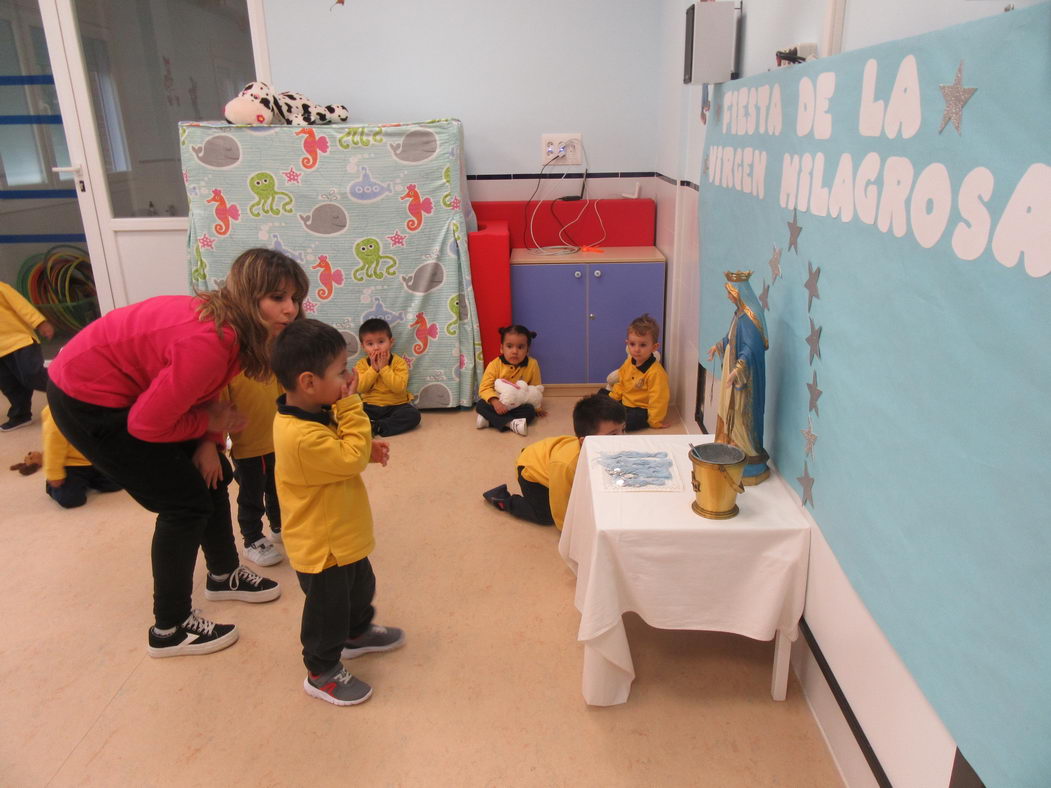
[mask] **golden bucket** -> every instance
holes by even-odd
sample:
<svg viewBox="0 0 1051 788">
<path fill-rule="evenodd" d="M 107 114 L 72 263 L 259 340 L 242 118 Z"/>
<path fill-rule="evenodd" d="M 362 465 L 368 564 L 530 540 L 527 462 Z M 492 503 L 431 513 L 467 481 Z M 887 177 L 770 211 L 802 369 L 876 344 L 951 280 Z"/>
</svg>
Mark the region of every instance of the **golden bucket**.
<svg viewBox="0 0 1051 788">
<path fill-rule="evenodd" d="M 746 462 L 746 455 L 740 448 L 722 443 L 707 443 L 693 447 L 689 453 L 692 466 L 692 484 L 696 495 L 691 507 L 695 513 L 710 519 L 728 519 L 737 515 L 739 511 L 736 501 L 737 494 L 745 492 L 741 480 Z"/>
</svg>

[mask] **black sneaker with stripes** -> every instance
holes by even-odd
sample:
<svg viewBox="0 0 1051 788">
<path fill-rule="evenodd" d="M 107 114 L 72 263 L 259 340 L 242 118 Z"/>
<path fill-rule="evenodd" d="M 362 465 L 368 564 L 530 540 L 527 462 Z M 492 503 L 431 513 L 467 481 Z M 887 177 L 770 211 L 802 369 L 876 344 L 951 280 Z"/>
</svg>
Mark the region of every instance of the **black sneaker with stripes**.
<svg viewBox="0 0 1051 788">
<path fill-rule="evenodd" d="M 159 658 L 183 655 L 196 655 L 212 653 L 224 649 L 237 641 L 239 634 L 235 625 L 217 624 L 201 617 L 199 610 L 194 610 L 182 624 L 175 628 L 175 632 L 165 635 L 159 634 L 154 627 L 150 628 L 148 638 L 148 652 L 151 657 Z"/>
</svg>

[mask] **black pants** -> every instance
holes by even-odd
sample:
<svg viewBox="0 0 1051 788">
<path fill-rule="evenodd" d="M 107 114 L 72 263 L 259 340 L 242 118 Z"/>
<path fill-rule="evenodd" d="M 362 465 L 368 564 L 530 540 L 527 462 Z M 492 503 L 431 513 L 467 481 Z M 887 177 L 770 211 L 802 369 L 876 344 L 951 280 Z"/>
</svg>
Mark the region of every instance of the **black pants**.
<svg viewBox="0 0 1051 788">
<path fill-rule="evenodd" d="M 314 676 L 329 671 L 339 663 L 342 649 L 348 639 L 360 636 L 368 630 L 375 612 L 372 603 L 375 591 L 375 577 L 368 557 L 348 565 L 331 567 L 319 573 L 296 573 L 301 587 L 305 594 L 301 631 L 304 664 Z"/>
<path fill-rule="evenodd" d="M 33 391 L 45 391 L 48 379 L 43 363 L 43 357 L 41 346 L 35 343 L 14 351 L 0 358 L 0 390 L 9 401 L 8 419 L 15 421 L 24 421 L 31 418 L 31 402 Z"/>
<path fill-rule="evenodd" d="M 274 467 L 275 456 L 273 452 L 259 457 L 234 458 L 234 476 L 239 486 L 237 501 L 238 508 L 237 519 L 245 547 L 249 547 L 263 536 L 263 514 L 267 517 L 272 532 L 279 533 L 281 529 L 281 517 L 276 488 Z"/>
<path fill-rule="evenodd" d="M 632 407 L 624 406 L 626 417 L 625 430 L 629 432 L 648 428 L 648 410 L 644 408 Z M 600 388 L 597 393 L 606 396 L 611 396 L 610 391 L 604 388 Z"/>
<path fill-rule="evenodd" d="M 199 547 L 203 550 L 208 570 L 217 576 L 237 569 L 239 560 L 233 536 L 228 491 L 232 471 L 224 455 L 219 455 L 223 478 L 216 489 L 209 488 L 191 460 L 198 441 L 171 443 L 149 443 L 133 437 L 127 429 L 128 409 L 107 408 L 86 403 L 68 396 L 51 381 L 47 390 L 52 415 L 60 431 L 99 471 L 124 488 L 140 505 L 157 515 L 151 553 L 154 584 L 154 613 L 158 629 L 180 625 L 190 614 L 194 567 Z"/>
<path fill-rule="evenodd" d="M 421 415 L 418 409 L 409 403 L 399 405 L 385 406 L 372 405 L 365 403 L 364 410 L 370 421 L 374 436 L 390 436 L 406 432 L 418 426 L 421 420 Z"/>
<path fill-rule="evenodd" d="M 526 404 L 520 405 L 510 410 L 505 415 L 498 414 L 491 404 L 479 398 L 475 405 L 476 411 L 487 419 L 490 425 L 502 431 L 508 431 L 510 422 L 518 418 L 523 418 L 530 424 L 537 416 L 536 410 L 532 405 Z"/>
<path fill-rule="evenodd" d="M 86 504 L 88 490 L 93 489 L 103 492 L 114 492 L 122 489 L 120 485 L 110 480 L 93 466 L 65 466 L 66 477 L 64 483 L 59 486 L 53 486 L 45 481 L 45 492 L 64 508 L 75 508 Z"/>
<path fill-rule="evenodd" d="M 523 466 L 518 466 L 518 480 L 522 495 L 511 494 L 508 511 L 513 515 L 521 519 L 540 525 L 550 526 L 555 524 L 550 509 L 550 492 L 548 486 L 523 478 Z"/>
</svg>

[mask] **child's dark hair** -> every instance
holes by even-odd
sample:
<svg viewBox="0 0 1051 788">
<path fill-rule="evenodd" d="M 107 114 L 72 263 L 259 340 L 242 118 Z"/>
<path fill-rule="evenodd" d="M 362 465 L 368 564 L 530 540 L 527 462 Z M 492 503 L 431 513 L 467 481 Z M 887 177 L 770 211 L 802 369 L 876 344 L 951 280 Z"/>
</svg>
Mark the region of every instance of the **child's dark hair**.
<svg viewBox="0 0 1051 788">
<path fill-rule="evenodd" d="M 580 438 L 595 434 L 601 423 L 605 421 L 623 425 L 626 421 L 626 412 L 624 406 L 619 402 L 606 395 L 600 394 L 594 394 L 580 399 L 574 407 L 572 415 L 575 435 Z"/>
<path fill-rule="evenodd" d="M 508 326 L 498 328 L 501 338 L 501 344 L 508 334 L 521 335 L 527 337 L 527 347 L 531 346 L 531 341 L 538 335 L 524 326 L 519 324 L 513 324 Z"/>
<path fill-rule="evenodd" d="M 384 320 L 380 318 L 371 318 L 362 323 L 358 331 L 359 340 L 364 338 L 365 335 L 372 334 L 384 333 L 388 338 L 392 338 L 392 332 L 389 324 Z"/>
<path fill-rule="evenodd" d="M 322 376 L 328 367 L 346 347 L 346 341 L 340 332 L 328 324 L 312 319 L 304 319 L 294 322 L 282 331 L 275 341 L 271 357 L 271 367 L 278 381 L 287 392 L 297 389 L 299 376 L 306 371 Z"/>
<path fill-rule="evenodd" d="M 628 328 L 628 332 L 640 337 L 651 336 L 653 343 L 658 343 L 660 330 L 657 321 L 647 313 L 646 313 L 632 320 Z"/>
</svg>

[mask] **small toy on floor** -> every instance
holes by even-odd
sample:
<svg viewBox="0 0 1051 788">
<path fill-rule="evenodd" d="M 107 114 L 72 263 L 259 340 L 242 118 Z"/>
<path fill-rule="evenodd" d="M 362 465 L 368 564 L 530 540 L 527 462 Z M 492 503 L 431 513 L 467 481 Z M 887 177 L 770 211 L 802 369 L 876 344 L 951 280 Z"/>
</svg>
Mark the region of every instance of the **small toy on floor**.
<svg viewBox="0 0 1051 788">
<path fill-rule="evenodd" d="M 509 408 L 514 408 L 524 404 L 529 404 L 539 411 L 541 409 L 544 385 L 531 385 L 521 380 L 513 382 L 501 378 L 496 380 L 494 386 L 499 396 L 500 402 Z"/>
<path fill-rule="evenodd" d="M 38 451 L 30 451 L 25 456 L 22 462 L 10 466 L 9 470 L 18 471 L 21 475 L 26 476 L 33 474 L 42 467 L 42 453 Z"/>
</svg>

